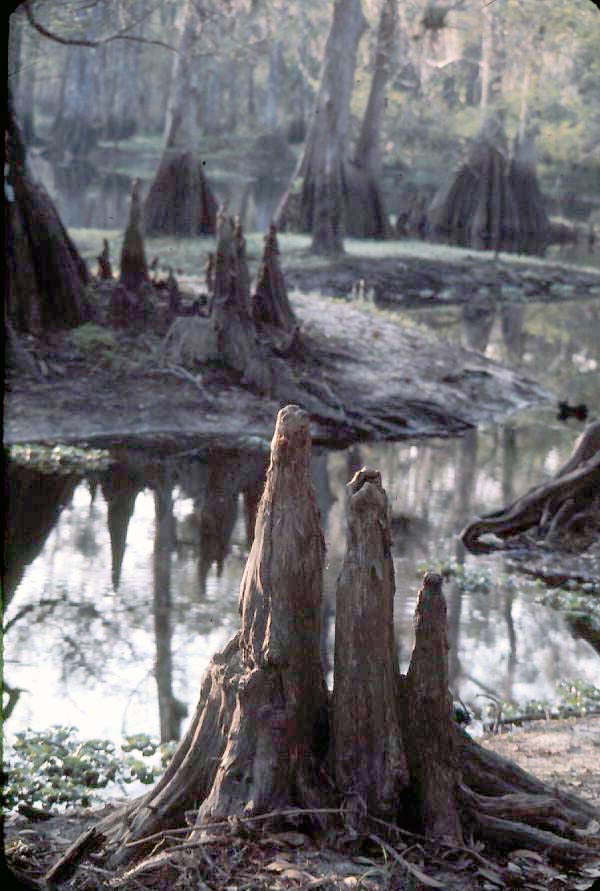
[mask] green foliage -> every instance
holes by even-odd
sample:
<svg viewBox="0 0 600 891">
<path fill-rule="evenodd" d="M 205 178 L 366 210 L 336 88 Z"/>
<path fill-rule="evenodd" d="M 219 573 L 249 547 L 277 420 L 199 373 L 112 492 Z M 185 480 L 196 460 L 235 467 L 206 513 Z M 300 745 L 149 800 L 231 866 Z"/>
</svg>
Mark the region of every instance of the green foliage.
<svg viewBox="0 0 600 891">
<path fill-rule="evenodd" d="M 501 702 L 486 705 L 485 718 L 489 719 L 494 718 L 510 719 L 525 715 L 529 717 L 564 718 L 574 715 L 585 715 L 589 713 L 598 713 L 600 709 L 600 688 L 579 679 L 558 681 L 556 685 L 557 697 L 555 701 L 531 699 L 521 703 Z"/>
<path fill-rule="evenodd" d="M 93 353 L 101 353 L 115 349 L 117 345 L 115 334 L 109 329 L 94 323 L 89 322 L 75 328 L 69 335 L 73 344 L 77 349 L 86 354 Z"/>
<path fill-rule="evenodd" d="M 51 446 L 35 444 L 15 444 L 9 447 L 8 452 L 10 460 L 18 464 L 30 467 L 46 473 L 70 473 L 75 469 L 96 470 L 108 469 L 111 463 L 109 451 L 102 449 L 88 449 L 77 446 L 60 443 Z"/>
<path fill-rule="evenodd" d="M 52 810 L 61 805 L 88 807 L 102 800 L 99 791 L 114 783 L 121 789 L 136 780 L 149 785 L 155 781 L 172 755 L 175 743 L 160 744 L 145 734 L 126 737 L 119 753 L 112 741 L 104 739 L 79 740 L 76 735 L 77 727 L 56 725 L 46 730 L 16 733 L 14 743 L 9 747 L 3 803 L 8 810 L 22 803 Z M 153 763 L 146 760 L 154 757 Z"/>
</svg>

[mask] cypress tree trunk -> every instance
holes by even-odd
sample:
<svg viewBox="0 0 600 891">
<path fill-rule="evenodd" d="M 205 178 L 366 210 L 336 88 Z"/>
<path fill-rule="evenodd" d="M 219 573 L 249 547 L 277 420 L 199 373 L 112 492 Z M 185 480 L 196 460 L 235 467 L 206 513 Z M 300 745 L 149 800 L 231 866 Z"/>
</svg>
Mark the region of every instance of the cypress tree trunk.
<svg viewBox="0 0 600 891">
<path fill-rule="evenodd" d="M 6 277 L 5 300 L 6 312 L 16 331 L 25 331 L 36 334 L 52 328 L 74 327 L 84 321 L 88 314 L 85 289 L 90 277 L 87 268 L 64 227 L 46 190 L 34 180 L 28 169 L 24 144 L 10 98 L 8 104 L 6 156 L 8 165 L 5 238 L 6 258 Z"/>
<path fill-rule="evenodd" d="M 277 210 L 275 221 L 279 228 L 292 228 L 313 233 L 311 251 L 320 254 L 335 254 L 343 251 L 345 173 L 350 109 L 358 44 L 366 26 L 360 0 L 335 0 L 332 23 L 325 50 L 320 86 L 312 121 L 303 152 L 292 181 Z M 293 193 L 297 179 L 302 179 L 299 197 Z"/>
<path fill-rule="evenodd" d="M 129 220 L 125 233 L 122 248 L 120 266 L 120 280 L 126 289 L 134 293 L 138 291 L 142 284 L 150 281 L 149 273 L 146 258 L 143 237 L 141 200 L 139 192 L 140 186 L 139 180 L 135 180 L 132 187 Z"/>
<path fill-rule="evenodd" d="M 201 842 L 205 830 L 235 832 L 235 819 L 301 807 L 312 812 L 313 827 L 323 827 L 323 818 L 315 809 L 341 805 L 345 834 L 354 811 L 360 833 L 374 814 L 460 846 L 466 830 L 503 851 L 517 848 L 546 852 L 559 863 L 593 858 L 597 848 L 585 841 L 600 813 L 591 803 L 551 789 L 513 764 L 482 748 L 453 723 L 448 687 L 446 612 L 440 575 L 424 575 L 416 611 L 415 643 L 407 676 L 399 676 L 393 629 L 394 587 L 387 502 L 378 473 L 363 467 L 350 482 L 347 550 L 337 592 L 338 607 L 333 702 L 326 689 L 320 656 L 323 550 L 318 508 L 310 479 L 310 427 L 308 414 L 290 404 L 279 412 L 271 445 L 271 460 L 258 512 L 253 543 L 240 586 L 241 628 L 221 653 L 215 654 L 203 677 L 196 713 L 161 781 L 149 793 L 101 821 L 93 831 L 115 868 L 148 855 L 158 840 L 154 833 L 189 827 L 188 842 Z M 156 869 L 153 884 L 165 886 L 159 870 L 179 865 L 180 851 L 167 851 L 140 864 L 146 874 Z M 83 834 L 66 859 L 69 869 L 85 852 L 90 832 Z M 335 784 L 325 780 L 323 768 L 334 766 Z M 190 828 L 186 811 L 194 808 L 196 821 Z M 49 874 L 57 878 L 60 862 Z"/>
<path fill-rule="evenodd" d="M 217 204 L 204 173 L 204 165 L 197 153 L 199 90 L 197 67 L 200 63 L 194 53 L 201 29 L 197 8 L 192 0 L 186 0 L 178 15 L 177 26 L 179 33 L 178 51 L 173 58 L 170 90 L 165 119 L 163 152 L 159 167 L 146 198 L 144 214 L 146 232 L 150 235 L 176 235 L 184 237 L 215 234 L 216 228 Z"/>
<path fill-rule="evenodd" d="M 353 159 L 346 172 L 346 233 L 350 236 L 372 238 L 387 238 L 392 232 L 380 183 L 382 163 L 380 145 L 382 125 L 385 108 L 385 90 L 393 69 L 398 19 L 396 0 L 383 0 L 378 31 L 374 67 L 368 101 Z"/>
<path fill-rule="evenodd" d="M 362 797 L 370 813 L 388 818 L 396 813 L 400 796 L 410 782 L 400 726 L 399 702 L 400 678 L 393 623 L 394 574 L 387 500 L 379 473 L 363 467 L 348 484 L 348 524 L 346 554 L 337 586 L 333 707 L 333 743 L 335 778 L 338 789 Z"/>
</svg>

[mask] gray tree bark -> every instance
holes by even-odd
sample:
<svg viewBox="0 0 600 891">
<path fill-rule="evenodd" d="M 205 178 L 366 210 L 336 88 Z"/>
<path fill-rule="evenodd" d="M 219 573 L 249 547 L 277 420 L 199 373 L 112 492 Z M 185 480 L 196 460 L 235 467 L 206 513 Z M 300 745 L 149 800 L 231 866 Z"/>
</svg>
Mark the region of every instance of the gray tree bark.
<svg viewBox="0 0 600 891">
<path fill-rule="evenodd" d="M 360 0 L 335 0 L 332 23 L 326 46 L 319 91 L 311 124 L 303 153 L 289 189 L 284 196 L 275 216 L 278 227 L 291 225 L 303 231 L 312 233 L 311 251 L 318 254 L 334 254 L 343 252 L 344 200 L 345 167 L 349 133 L 350 100 L 353 88 L 358 44 L 366 26 Z M 298 178 L 302 181 L 301 192 L 295 209 L 293 187 Z"/>
<path fill-rule="evenodd" d="M 355 150 L 352 164 L 348 166 L 345 216 L 347 234 L 358 237 L 385 238 L 391 234 L 389 218 L 380 184 L 382 168 L 381 149 L 381 135 L 386 103 L 385 90 L 394 68 L 398 19 L 396 0 L 383 0 L 378 30 L 373 73 L 368 100 Z"/>
</svg>

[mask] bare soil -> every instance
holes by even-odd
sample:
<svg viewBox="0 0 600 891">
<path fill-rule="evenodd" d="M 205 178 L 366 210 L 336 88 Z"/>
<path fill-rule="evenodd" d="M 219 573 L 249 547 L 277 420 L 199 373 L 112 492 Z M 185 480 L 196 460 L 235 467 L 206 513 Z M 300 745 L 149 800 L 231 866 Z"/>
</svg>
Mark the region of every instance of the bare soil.
<svg viewBox="0 0 600 891">
<path fill-rule="evenodd" d="M 43 342 L 30 340 L 28 347 L 40 369 L 39 381 L 21 374 L 10 379 L 5 397 L 4 444 L 49 441 L 107 443 L 118 439 L 178 447 L 187 440 L 214 445 L 242 446 L 251 438 L 270 439 L 273 421 L 280 404 L 241 386 L 234 375 L 219 367 L 184 369 L 167 364 L 161 354 L 160 339 L 155 330 L 136 333 L 115 331 L 116 348 L 110 353 L 100 350 L 86 354 L 74 348 L 68 331 L 57 333 Z M 549 399 L 549 394 L 542 387 L 478 353 L 453 347 L 420 330 L 405 327 L 391 312 L 381 311 L 372 306 L 310 295 L 291 298 L 305 341 L 309 346 L 320 385 L 330 387 L 344 406 L 349 423 L 334 429 L 313 418 L 313 439 L 337 445 L 365 435 L 364 427 L 353 429 L 353 416 L 369 417 L 370 439 L 456 434 L 481 423 L 497 420 L 525 406 Z"/>
<path fill-rule="evenodd" d="M 557 721 L 551 720 L 531 721 L 509 733 L 492 735 L 485 738 L 482 744 L 501 755 L 517 762 L 520 766 L 545 782 L 600 804 L 600 715 L 581 718 L 571 718 Z"/>
<path fill-rule="evenodd" d="M 249 833 L 232 825 L 230 833 L 207 842 L 205 854 L 196 849 L 160 855 L 142 871 L 108 884 L 113 877 L 93 858 L 83 863 L 77 876 L 62 887 L 84 889 L 119 887 L 141 891 L 164 887 L 191 888 L 269 889 L 318 888 L 328 891 L 357 888 L 377 891 L 392 888 L 402 891 L 438 886 L 453 891 L 476 891 L 513 887 L 561 891 L 590 888 L 600 870 L 592 865 L 576 873 L 564 874 L 535 852 L 514 852 L 507 858 L 499 858 L 482 846 L 466 842 L 464 848 L 431 844 L 418 836 L 399 830 L 392 840 L 382 825 L 379 837 L 401 858 L 396 860 L 390 851 L 370 840 L 341 834 L 327 845 L 298 830 L 262 829 Z M 552 721 L 537 721 L 513 732 L 485 737 L 483 744 L 549 783 L 596 802 L 600 801 L 600 716 Z M 74 810 L 42 822 L 33 822 L 20 815 L 9 815 L 5 828 L 5 850 L 10 870 L 18 875 L 23 887 L 40 887 L 39 880 L 75 839 L 114 808 L 116 803 L 94 810 Z M 592 826 L 587 829 L 597 834 L 600 828 Z"/>
</svg>

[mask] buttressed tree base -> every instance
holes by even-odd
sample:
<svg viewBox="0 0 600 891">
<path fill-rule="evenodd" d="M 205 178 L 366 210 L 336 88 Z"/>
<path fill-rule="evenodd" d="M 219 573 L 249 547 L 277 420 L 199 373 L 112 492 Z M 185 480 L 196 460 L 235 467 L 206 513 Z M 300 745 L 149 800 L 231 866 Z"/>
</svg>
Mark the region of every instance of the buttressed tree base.
<svg viewBox="0 0 600 891">
<path fill-rule="evenodd" d="M 571 863 L 594 855 L 582 832 L 600 813 L 591 803 L 551 789 L 509 761 L 483 749 L 453 722 L 447 671 L 446 609 L 440 576 L 429 571 L 421 582 L 415 620 L 415 644 L 407 675 L 400 675 L 393 628 L 394 575 L 386 495 L 378 472 L 363 467 L 348 484 L 348 545 L 337 589 L 337 612 L 333 693 L 327 690 L 320 657 L 322 576 L 325 547 L 310 472 L 311 435 L 308 413 L 289 404 L 277 416 L 267 477 L 256 520 L 255 535 L 240 587 L 241 628 L 205 670 L 194 716 L 162 779 L 149 793 L 125 805 L 97 824 L 91 842 L 103 848 L 106 868 L 120 870 L 148 857 L 163 832 L 187 829 L 188 841 L 200 840 L 206 831 L 237 832 L 245 819 L 274 812 L 272 826 L 283 823 L 290 808 L 316 834 L 343 819 L 363 831 L 373 818 L 459 844 L 472 835 L 501 851 L 523 848 L 544 853 L 556 861 Z M 69 869 L 90 849 L 89 831 L 66 855 Z M 50 871 L 55 882 L 65 864 L 60 862 Z"/>
</svg>

